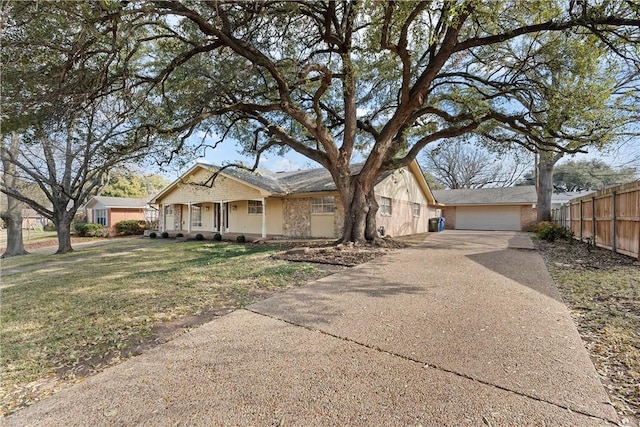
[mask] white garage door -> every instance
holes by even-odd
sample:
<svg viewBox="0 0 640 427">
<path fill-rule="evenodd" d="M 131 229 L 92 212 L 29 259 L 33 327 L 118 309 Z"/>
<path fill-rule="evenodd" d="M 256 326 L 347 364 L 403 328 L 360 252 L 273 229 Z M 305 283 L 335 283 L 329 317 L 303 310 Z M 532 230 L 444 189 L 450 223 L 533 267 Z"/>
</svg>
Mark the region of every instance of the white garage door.
<svg viewBox="0 0 640 427">
<path fill-rule="evenodd" d="M 506 230 L 517 231 L 521 230 L 520 217 L 520 206 L 491 206 L 461 207 L 456 207 L 455 226 L 456 229 L 467 230 Z"/>
</svg>

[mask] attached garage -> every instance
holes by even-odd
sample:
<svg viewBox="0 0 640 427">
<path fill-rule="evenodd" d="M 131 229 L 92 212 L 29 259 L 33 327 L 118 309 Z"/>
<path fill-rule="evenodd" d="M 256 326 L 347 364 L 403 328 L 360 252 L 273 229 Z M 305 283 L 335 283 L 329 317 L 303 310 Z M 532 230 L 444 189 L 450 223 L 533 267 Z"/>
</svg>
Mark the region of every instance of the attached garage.
<svg viewBox="0 0 640 427">
<path fill-rule="evenodd" d="M 463 230 L 500 230 L 517 231 L 521 230 L 520 215 L 520 206 L 460 206 L 455 209 L 455 228 Z"/>
<path fill-rule="evenodd" d="M 445 229 L 472 230 L 527 231 L 536 220 L 536 212 L 535 208 L 537 197 L 534 186 L 521 186 L 519 187 L 476 189 L 440 190 L 432 192 L 437 201 L 443 205 L 442 214 L 445 218 Z"/>
</svg>

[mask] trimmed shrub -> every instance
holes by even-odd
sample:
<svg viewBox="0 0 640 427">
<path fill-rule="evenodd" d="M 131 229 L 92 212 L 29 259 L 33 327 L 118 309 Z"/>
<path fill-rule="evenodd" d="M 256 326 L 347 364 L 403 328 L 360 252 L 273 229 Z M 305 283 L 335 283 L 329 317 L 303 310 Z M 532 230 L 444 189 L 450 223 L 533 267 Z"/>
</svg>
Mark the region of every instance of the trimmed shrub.
<svg viewBox="0 0 640 427">
<path fill-rule="evenodd" d="M 92 223 L 76 223 L 74 227 L 77 235 L 81 237 L 104 237 L 108 236 L 108 231 L 105 231 L 104 227 L 100 224 Z"/>
<path fill-rule="evenodd" d="M 541 239 L 549 241 L 554 241 L 558 239 L 567 239 L 571 237 L 571 232 L 567 229 L 559 225 L 555 224 L 551 222 L 541 222 L 536 225 L 535 234 Z"/>
<path fill-rule="evenodd" d="M 237 236 L 236 241 L 239 243 L 244 243 L 246 242 L 246 238 L 243 234 Z"/>
<path fill-rule="evenodd" d="M 157 234 L 155 232 L 151 232 L 150 234 L 149 232 L 149 238 L 154 239 L 158 238 L 157 237 Z"/>
<path fill-rule="evenodd" d="M 165 231 L 166 232 L 162 232 L 161 235 L 161 237 L 164 239 L 169 238 L 169 233 Z"/>
<path fill-rule="evenodd" d="M 142 235 L 147 225 L 147 222 L 143 220 L 124 220 L 116 223 L 115 226 L 116 232 L 121 235 Z"/>
<path fill-rule="evenodd" d="M 198 233 L 197 235 L 196 233 L 195 239 L 198 241 L 202 241 L 204 240 L 204 236 L 202 234 Z"/>
<path fill-rule="evenodd" d="M 221 241 L 222 239 L 222 235 L 219 233 L 215 233 L 213 237 L 213 240 L 216 241 Z"/>
<path fill-rule="evenodd" d="M 88 224 L 85 222 L 75 222 L 73 225 L 73 227 L 75 234 L 81 237 L 83 237 L 84 227 Z"/>
<path fill-rule="evenodd" d="M 176 236 L 176 238 L 180 238 L 184 237 L 184 234 L 182 233 L 177 233 Z"/>
</svg>

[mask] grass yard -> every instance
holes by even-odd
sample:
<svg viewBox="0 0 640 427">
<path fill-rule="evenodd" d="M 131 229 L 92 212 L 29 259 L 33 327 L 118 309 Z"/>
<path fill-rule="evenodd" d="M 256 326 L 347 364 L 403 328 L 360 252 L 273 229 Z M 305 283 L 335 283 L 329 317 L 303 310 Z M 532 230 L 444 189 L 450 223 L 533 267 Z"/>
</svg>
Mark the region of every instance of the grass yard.
<svg viewBox="0 0 640 427">
<path fill-rule="evenodd" d="M 57 239 L 57 235 L 56 231 L 52 231 L 34 230 L 27 229 L 23 231 L 23 240 L 25 245 L 28 245 L 30 243 L 37 242 L 45 240 L 50 240 Z M 0 229 L 0 248 L 6 248 L 7 236 L 6 229 Z"/>
<path fill-rule="evenodd" d="M 33 402 L 63 386 L 139 352 L 140 348 L 158 343 L 158 328 L 180 320 L 203 316 L 208 319 L 248 304 L 255 300 L 287 287 L 302 284 L 327 274 L 309 264 L 280 262 L 269 257 L 280 247 L 265 245 L 243 245 L 207 242 L 171 242 L 166 240 L 130 239 L 92 247 L 61 256 L 34 254 L 2 260 L 1 298 L 0 359 L 2 369 L 0 414 L 6 414 Z"/>
</svg>

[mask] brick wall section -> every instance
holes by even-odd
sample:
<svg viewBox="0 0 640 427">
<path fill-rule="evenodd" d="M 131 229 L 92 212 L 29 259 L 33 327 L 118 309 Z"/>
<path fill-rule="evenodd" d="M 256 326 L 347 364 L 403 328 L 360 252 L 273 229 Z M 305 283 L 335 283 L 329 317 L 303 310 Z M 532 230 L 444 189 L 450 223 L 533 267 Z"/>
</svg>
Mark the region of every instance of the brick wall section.
<svg viewBox="0 0 640 427">
<path fill-rule="evenodd" d="M 145 220 L 145 213 L 143 209 L 132 209 L 116 208 L 112 208 L 107 212 L 109 212 L 108 225 L 113 228 L 115 224 L 121 221 L 128 220 Z"/>
<path fill-rule="evenodd" d="M 311 233 L 310 202 L 310 198 L 293 198 L 289 199 L 283 199 L 283 235 L 290 237 L 299 237 L 303 238 L 310 237 Z"/>
<path fill-rule="evenodd" d="M 441 211 L 442 215 L 445 219 L 445 229 L 449 229 L 451 230 L 455 229 L 455 216 L 456 210 L 455 206 L 451 206 L 447 207 L 442 207 Z"/>
<path fill-rule="evenodd" d="M 520 214 L 521 230 L 525 231 L 529 231 L 532 227 L 532 226 L 536 224 L 537 220 L 537 210 L 529 205 L 527 206 L 522 206 L 521 209 Z"/>
</svg>

